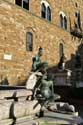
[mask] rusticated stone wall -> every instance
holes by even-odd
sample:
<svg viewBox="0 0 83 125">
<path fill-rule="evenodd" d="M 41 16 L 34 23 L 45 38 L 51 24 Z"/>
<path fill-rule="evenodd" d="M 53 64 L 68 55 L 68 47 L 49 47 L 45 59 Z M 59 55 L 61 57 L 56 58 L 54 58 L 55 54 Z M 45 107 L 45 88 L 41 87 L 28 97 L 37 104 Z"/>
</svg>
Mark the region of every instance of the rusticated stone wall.
<svg viewBox="0 0 83 125">
<path fill-rule="evenodd" d="M 69 26 L 68 24 L 68 29 L 67 31 L 60 28 L 59 23 L 59 13 L 60 11 L 64 11 L 67 15 L 67 18 L 69 18 L 69 14 L 70 14 L 72 21 L 71 19 L 72 23 L 74 18 L 72 18 L 75 13 L 76 8 L 73 8 L 73 5 L 71 1 L 70 3 L 70 0 L 66 2 L 63 0 L 63 4 L 62 4 L 55 0 L 49 0 L 49 3 L 52 7 L 52 22 L 47 21 L 41 18 L 40 17 L 40 4 L 39 0 L 35 1 L 36 0 L 32 0 L 30 3 L 30 11 L 28 11 L 14 4 L 15 2 L 14 0 L 8 1 L 10 0 L 2 0 L 4 1 L 0 1 L 0 81 L 2 81 L 6 76 L 10 85 L 15 85 L 19 83 L 21 83 L 21 81 L 25 80 L 26 77 L 28 77 L 31 67 L 32 61 L 32 57 L 36 54 L 39 47 L 41 46 L 44 50 L 42 60 L 47 60 L 50 66 L 51 65 L 55 65 L 58 63 L 59 59 L 59 44 L 63 42 L 65 55 L 67 58 L 67 60 L 70 60 L 71 56 L 71 54 L 75 54 L 75 53 L 80 42 L 78 42 L 78 40 L 73 41 L 69 32 Z M 30 31 L 33 35 L 33 50 L 32 52 L 28 52 L 26 49 L 26 33 Z M 69 4 L 71 7 L 71 10 L 69 6 Z M 69 20 L 68 23 L 69 25 Z M 11 3 L 12 1 L 12 5 Z"/>
</svg>

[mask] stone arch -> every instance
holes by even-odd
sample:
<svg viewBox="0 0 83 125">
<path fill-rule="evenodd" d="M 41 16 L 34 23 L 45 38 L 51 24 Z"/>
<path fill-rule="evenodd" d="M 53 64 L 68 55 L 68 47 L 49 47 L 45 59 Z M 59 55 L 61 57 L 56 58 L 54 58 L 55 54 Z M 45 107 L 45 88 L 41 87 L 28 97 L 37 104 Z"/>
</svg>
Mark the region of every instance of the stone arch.
<svg viewBox="0 0 83 125">
<path fill-rule="evenodd" d="M 60 10 L 59 15 L 63 15 L 61 16 L 66 17 L 65 13 L 62 11 L 61 12 Z"/>
<path fill-rule="evenodd" d="M 47 7 L 51 5 L 45 0 L 41 0 L 41 4 L 43 4 L 44 3 L 47 9 Z"/>
</svg>

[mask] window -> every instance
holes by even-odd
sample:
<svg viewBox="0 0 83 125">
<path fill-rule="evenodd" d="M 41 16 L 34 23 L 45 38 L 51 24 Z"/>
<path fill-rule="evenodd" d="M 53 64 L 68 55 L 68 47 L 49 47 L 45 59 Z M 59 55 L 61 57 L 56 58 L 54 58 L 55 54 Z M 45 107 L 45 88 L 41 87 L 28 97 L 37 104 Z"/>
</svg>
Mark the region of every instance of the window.
<svg viewBox="0 0 83 125">
<path fill-rule="evenodd" d="M 60 15 L 60 27 L 64 28 L 63 27 L 63 17 L 61 13 Z"/>
<path fill-rule="evenodd" d="M 75 4 L 75 7 L 78 7 L 77 1 Z"/>
<path fill-rule="evenodd" d="M 15 0 L 15 4 L 16 4 L 20 6 L 22 6 L 22 0 Z"/>
<path fill-rule="evenodd" d="M 49 21 L 51 21 L 51 11 L 50 6 L 46 1 L 42 0 L 41 3 L 41 17 Z"/>
<path fill-rule="evenodd" d="M 28 51 L 32 51 L 33 49 L 33 34 L 31 32 L 27 32 L 26 37 L 26 50 Z"/>
<path fill-rule="evenodd" d="M 46 18 L 46 8 L 43 2 L 41 9 L 41 16 L 42 18 Z"/>
<path fill-rule="evenodd" d="M 60 27 L 64 29 L 67 29 L 67 19 L 64 13 L 62 11 L 60 14 Z"/>
<path fill-rule="evenodd" d="M 50 22 L 51 20 L 51 11 L 50 7 L 47 7 L 47 18 Z"/>
<path fill-rule="evenodd" d="M 28 11 L 29 9 L 29 0 L 23 0 L 23 8 L 27 9 Z"/>
<path fill-rule="evenodd" d="M 67 29 L 67 20 L 65 16 L 64 19 L 64 29 Z"/>
<path fill-rule="evenodd" d="M 64 53 L 64 50 L 63 45 L 64 44 L 60 43 L 59 47 L 59 51 L 60 59 Z"/>
<path fill-rule="evenodd" d="M 15 0 L 15 3 L 23 8 L 27 9 L 28 11 L 29 9 L 29 0 Z"/>
<path fill-rule="evenodd" d="M 81 31 L 81 20 L 80 15 L 80 11 L 79 11 L 75 13 L 76 21 L 77 26 Z"/>
</svg>

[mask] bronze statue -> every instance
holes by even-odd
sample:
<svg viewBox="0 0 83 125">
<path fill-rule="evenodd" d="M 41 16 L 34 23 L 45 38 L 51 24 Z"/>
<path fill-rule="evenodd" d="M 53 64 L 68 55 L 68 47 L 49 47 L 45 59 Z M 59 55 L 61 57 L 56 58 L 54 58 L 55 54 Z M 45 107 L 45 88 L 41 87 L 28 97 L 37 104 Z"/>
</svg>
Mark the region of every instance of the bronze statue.
<svg viewBox="0 0 83 125">
<path fill-rule="evenodd" d="M 47 73 L 44 74 L 40 77 L 42 78 L 39 78 L 34 88 L 34 92 L 37 88 L 38 92 L 37 94 L 36 92 L 36 95 L 37 97 L 41 95 L 41 97 L 45 99 L 45 101 L 48 101 L 46 102 L 50 101 L 54 101 L 55 100 L 55 96 L 53 86 L 53 81 L 49 79 Z"/>
<path fill-rule="evenodd" d="M 34 109 L 37 105 L 38 104 L 42 105 L 41 106 L 40 112 L 39 112 L 38 116 L 41 117 L 44 115 L 43 107 L 44 107 L 48 110 L 51 111 L 56 112 L 55 109 L 55 105 L 52 109 L 51 104 L 53 104 L 54 105 L 56 100 L 59 99 L 60 99 L 60 95 L 54 93 L 54 90 L 53 81 L 49 76 L 46 69 L 47 69 L 48 63 L 44 62 L 41 61 L 40 58 L 42 55 L 42 49 L 40 46 L 38 53 L 38 55 L 37 55 L 33 58 L 32 71 L 29 79 L 27 83 L 27 87 L 25 88 L 30 89 L 31 89 L 33 93 L 31 99 L 31 100 L 35 99 L 39 100 L 38 101 L 36 105 L 35 104 Z M 61 64 L 64 63 L 63 57 L 62 56 L 61 63 Z M 28 86 L 28 84 L 31 84 L 31 86 Z"/>
<path fill-rule="evenodd" d="M 43 53 L 43 49 L 40 47 L 38 51 L 38 54 L 34 57 L 33 58 L 32 71 L 35 72 L 39 72 L 37 73 L 41 72 L 43 74 L 40 76 L 36 74 L 37 80 L 37 81 L 34 87 L 33 92 L 33 99 L 36 95 L 37 97 L 41 95 L 46 101 L 49 100 L 50 102 L 50 99 L 54 101 L 54 99 L 57 98 L 57 95 L 55 98 L 55 96 L 53 88 L 53 81 L 48 78 L 48 75 L 46 70 L 48 67 L 48 63 L 46 62 L 42 62 L 40 58 L 41 57 Z M 58 96 L 58 98 L 59 97 L 61 96 Z"/>
<path fill-rule="evenodd" d="M 32 70 L 33 72 L 37 71 L 41 71 L 47 67 L 48 65 L 48 63 L 46 62 L 42 62 L 40 58 L 41 57 L 43 53 L 43 49 L 40 47 L 38 51 L 38 54 L 33 57 L 32 62 L 33 60 L 32 66 Z"/>
<path fill-rule="evenodd" d="M 58 68 L 64 70 L 65 68 L 65 62 L 66 58 L 64 54 L 65 53 L 63 53 L 58 64 Z"/>
</svg>

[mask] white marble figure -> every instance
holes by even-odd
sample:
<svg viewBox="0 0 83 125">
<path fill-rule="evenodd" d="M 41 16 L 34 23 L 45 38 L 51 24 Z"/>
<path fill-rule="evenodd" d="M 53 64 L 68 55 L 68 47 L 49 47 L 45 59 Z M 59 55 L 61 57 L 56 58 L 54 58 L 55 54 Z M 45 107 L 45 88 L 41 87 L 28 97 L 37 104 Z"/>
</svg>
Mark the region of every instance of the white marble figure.
<svg viewBox="0 0 83 125">
<path fill-rule="evenodd" d="M 26 89 L 30 89 L 33 90 L 35 85 L 36 85 L 37 79 L 38 81 L 37 76 L 42 76 L 42 73 L 40 72 L 31 72 L 31 73 L 26 83 Z"/>
</svg>

